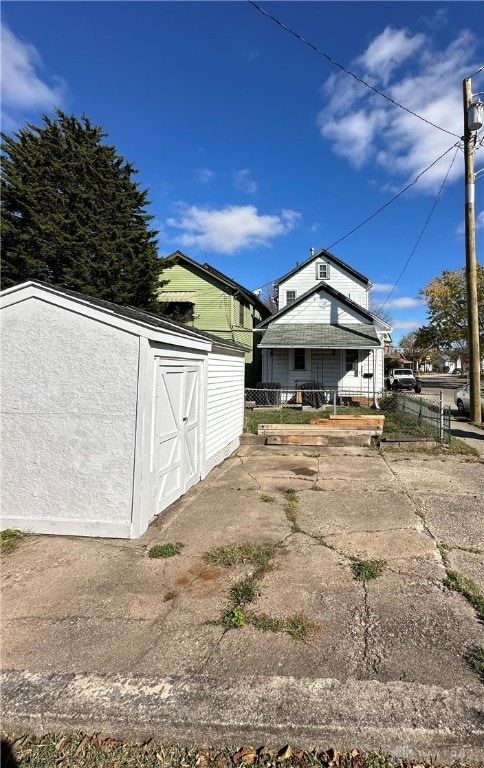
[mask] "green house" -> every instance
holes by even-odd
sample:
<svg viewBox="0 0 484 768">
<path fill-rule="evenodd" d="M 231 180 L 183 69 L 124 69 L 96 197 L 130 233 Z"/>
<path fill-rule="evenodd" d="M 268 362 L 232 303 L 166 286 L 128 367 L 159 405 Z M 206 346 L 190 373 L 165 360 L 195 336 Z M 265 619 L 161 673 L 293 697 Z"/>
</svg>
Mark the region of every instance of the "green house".
<svg viewBox="0 0 484 768">
<path fill-rule="evenodd" d="M 159 290 L 159 298 L 164 315 L 198 329 L 206 331 L 220 338 L 237 342 L 247 347 L 246 360 L 246 386 L 250 386 L 261 380 L 261 355 L 257 347 L 262 335 L 261 331 L 253 330 L 256 325 L 270 316 L 270 312 L 257 295 L 206 263 L 200 264 L 178 250 L 163 260 L 163 271 L 160 277 L 162 284 Z"/>
</svg>

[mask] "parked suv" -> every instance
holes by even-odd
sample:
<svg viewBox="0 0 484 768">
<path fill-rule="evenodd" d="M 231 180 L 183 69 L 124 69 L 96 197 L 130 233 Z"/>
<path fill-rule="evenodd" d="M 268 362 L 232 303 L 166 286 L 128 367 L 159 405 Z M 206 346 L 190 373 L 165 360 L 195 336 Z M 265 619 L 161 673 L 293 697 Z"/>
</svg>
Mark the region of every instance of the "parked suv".
<svg viewBox="0 0 484 768">
<path fill-rule="evenodd" d="M 397 368 L 387 371 L 386 380 L 386 389 L 395 391 L 402 390 L 413 390 L 417 393 L 421 393 L 421 385 L 420 380 L 416 379 L 411 368 Z"/>
</svg>

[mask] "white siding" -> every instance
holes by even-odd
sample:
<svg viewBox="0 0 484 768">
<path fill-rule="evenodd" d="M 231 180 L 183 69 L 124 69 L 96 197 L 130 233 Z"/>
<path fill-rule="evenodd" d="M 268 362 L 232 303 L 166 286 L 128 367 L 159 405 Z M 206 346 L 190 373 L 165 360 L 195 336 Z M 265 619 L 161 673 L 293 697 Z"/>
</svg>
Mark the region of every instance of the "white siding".
<svg viewBox="0 0 484 768">
<path fill-rule="evenodd" d="M 324 387 L 336 387 L 339 383 L 341 371 L 341 350 L 311 350 L 311 380 L 319 383 Z"/>
<path fill-rule="evenodd" d="M 340 325 L 351 324 L 365 322 L 362 317 L 357 311 L 353 311 L 340 302 L 324 293 L 324 288 L 322 290 L 310 296 L 302 303 L 296 306 L 292 309 L 288 309 L 281 317 L 274 320 L 274 324 L 299 324 L 318 323 Z"/>
<path fill-rule="evenodd" d="M 244 383 L 245 363 L 243 354 L 235 354 L 215 352 L 209 352 L 207 366 L 206 430 L 205 441 L 205 466 L 201 476 L 206 475 L 215 465 L 219 463 L 238 447 L 240 436 L 243 430 L 244 410 Z"/>
<path fill-rule="evenodd" d="M 79 314 L 38 299 L 29 299 L 4 307 L 2 315 L 2 525 L 40 533 L 117 536 L 130 536 L 132 506 L 139 340 L 137 336 L 125 333 Z"/>
<path fill-rule="evenodd" d="M 284 282 L 279 284 L 279 298 L 278 305 L 281 310 L 286 304 L 286 290 L 295 290 L 298 298 L 320 281 L 317 276 L 317 263 L 323 262 L 325 259 L 318 259 L 303 267 Z M 359 294 L 362 306 L 366 309 L 368 308 L 368 291 L 364 285 L 339 267 L 335 266 L 332 262 L 328 262 L 330 265 L 330 277 L 325 281 L 333 288 L 346 296 L 351 296 L 354 301 Z"/>
</svg>

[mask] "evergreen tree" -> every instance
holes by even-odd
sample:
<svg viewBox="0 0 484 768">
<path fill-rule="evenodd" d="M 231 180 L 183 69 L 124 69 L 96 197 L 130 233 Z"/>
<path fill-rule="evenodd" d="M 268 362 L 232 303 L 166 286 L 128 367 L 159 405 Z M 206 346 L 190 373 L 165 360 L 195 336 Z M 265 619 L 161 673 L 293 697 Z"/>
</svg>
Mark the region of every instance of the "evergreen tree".
<svg viewBox="0 0 484 768">
<path fill-rule="evenodd" d="M 148 229 L 151 216 L 146 213 L 147 193 L 140 190 L 131 177 L 138 172 L 114 148 L 102 141 L 108 135 L 85 116 L 81 120 L 58 110 L 54 121 L 43 115 L 44 124 L 40 127 L 29 124 L 10 137 L 3 134 L 1 227 L 2 287 L 8 287 L 32 278 L 56 284 L 103 299 L 152 311 L 158 310 L 155 293 L 161 271 L 156 250 L 156 231 Z"/>
</svg>

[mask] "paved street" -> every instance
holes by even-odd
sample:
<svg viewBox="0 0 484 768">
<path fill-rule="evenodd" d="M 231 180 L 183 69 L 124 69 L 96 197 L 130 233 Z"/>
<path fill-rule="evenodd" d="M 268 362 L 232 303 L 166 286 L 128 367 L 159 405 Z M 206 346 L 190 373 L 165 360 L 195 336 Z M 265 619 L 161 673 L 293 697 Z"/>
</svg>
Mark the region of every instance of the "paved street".
<svg viewBox="0 0 484 768">
<path fill-rule="evenodd" d="M 452 436 L 462 440 L 479 452 L 480 456 L 484 456 L 484 430 L 474 426 L 461 418 L 457 418 L 454 400 L 454 393 L 467 379 L 451 374 L 425 374 L 420 377 L 422 382 L 422 396 L 437 401 L 440 399 L 440 392 L 442 391 L 444 405 L 452 408 L 455 415 L 451 422 L 451 430 Z"/>
</svg>

